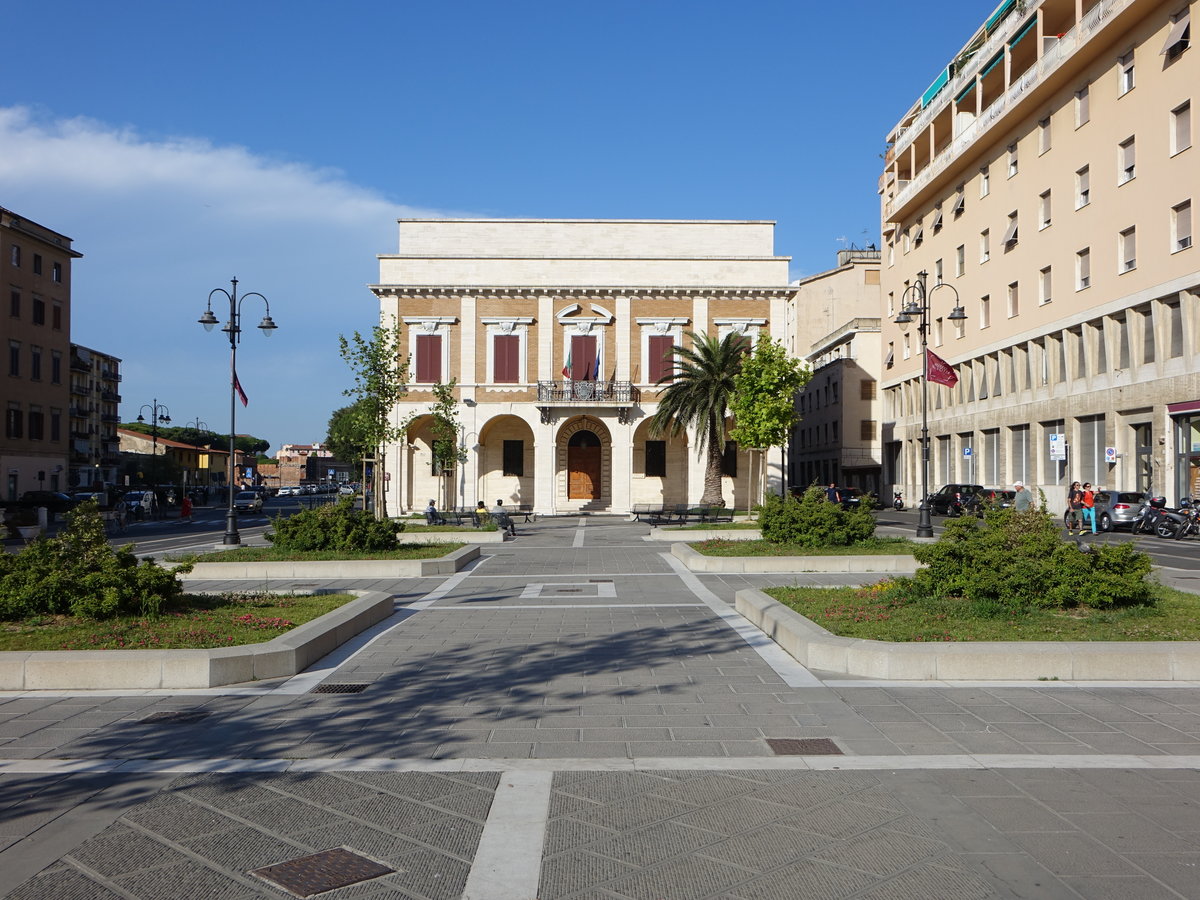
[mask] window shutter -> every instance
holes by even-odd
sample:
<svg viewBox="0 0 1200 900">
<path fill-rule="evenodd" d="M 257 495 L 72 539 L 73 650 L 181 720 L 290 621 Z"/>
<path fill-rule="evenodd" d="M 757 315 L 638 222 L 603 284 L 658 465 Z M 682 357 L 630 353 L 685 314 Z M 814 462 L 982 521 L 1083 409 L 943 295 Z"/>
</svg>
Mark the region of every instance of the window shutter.
<svg viewBox="0 0 1200 900">
<path fill-rule="evenodd" d="M 669 381 L 673 380 L 674 364 L 674 356 L 673 352 L 674 340 L 672 336 L 660 336 L 656 335 L 649 338 L 648 347 L 648 374 L 650 383 L 656 383 L 665 378 Z"/>
<path fill-rule="evenodd" d="M 493 381 L 497 383 L 514 384 L 518 382 L 520 373 L 519 356 L 520 338 L 515 335 L 495 335 L 494 340 L 494 372 Z"/>
<path fill-rule="evenodd" d="M 588 335 L 584 336 L 577 335 L 572 337 L 571 352 L 572 370 L 570 376 L 574 381 L 586 381 L 595 380 L 595 371 L 597 340 L 595 336 Z"/>
<path fill-rule="evenodd" d="M 442 337 L 438 335 L 418 335 L 416 341 L 417 373 L 417 383 L 430 384 L 441 381 L 441 347 Z"/>
</svg>

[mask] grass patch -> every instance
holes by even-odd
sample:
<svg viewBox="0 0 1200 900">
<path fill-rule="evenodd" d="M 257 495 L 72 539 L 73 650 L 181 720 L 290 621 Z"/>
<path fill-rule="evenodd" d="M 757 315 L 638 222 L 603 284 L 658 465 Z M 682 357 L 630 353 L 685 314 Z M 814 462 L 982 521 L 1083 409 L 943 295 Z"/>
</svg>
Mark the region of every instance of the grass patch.
<svg viewBox="0 0 1200 900">
<path fill-rule="evenodd" d="M 915 543 L 906 538 L 871 538 L 851 545 L 813 548 L 790 544 L 777 544 L 762 540 L 738 541 L 715 539 L 689 544 L 694 549 L 705 556 L 728 557 L 766 557 L 859 555 L 863 556 L 908 554 L 912 553 Z"/>
<path fill-rule="evenodd" d="M 1177 641 L 1200 640 L 1200 596 L 1154 584 L 1155 605 L 1100 610 L 1082 607 L 1067 610 L 1036 609 L 1017 614 L 985 615 L 965 601 L 912 601 L 888 594 L 889 582 L 885 582 L 865 589 L 778 587 L 764 592 L 836 635 L 894 642 L 997 641 Z"/>
<path fill-rule="evenodd" d="M 366 560 L 412 560 L 440 558 L 466 545 L 450 542 L 433 544 L 400 544 L 394 550 L 382 551 L 350 551 L 328 550 L 294 551 L 273 547 L 242 547 L 185 557 L 188 562 L 272 562 Z M 167 557 L 171 561 L 183 561 L 183 557 Z"/>
<path fill-rule="evenodd" d="M 282 596 L 263 593 L 233 593 L 217 595 L 185 594 L 175 599 L 157 616 L 119 616 L 99 622 L 67 616 L 40 616 L 19 622 L 0 622 L 0 651 L 129 649 L 196 649 L 235 646 L 269 641 L 356 598 L 348 594 L 328 594 L 305 596 Z"/>
</svg>

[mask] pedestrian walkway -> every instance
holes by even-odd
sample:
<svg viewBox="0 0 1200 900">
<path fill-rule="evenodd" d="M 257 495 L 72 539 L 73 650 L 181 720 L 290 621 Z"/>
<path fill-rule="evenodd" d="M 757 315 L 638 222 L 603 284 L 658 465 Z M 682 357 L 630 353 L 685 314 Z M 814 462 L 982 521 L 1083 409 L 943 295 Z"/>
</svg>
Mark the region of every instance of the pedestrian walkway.
<svg viewBox="0 0 1200 900">
<path fill-rule="evenodd" d="M 200 691 L 0 694 L 0 882 L 13 898 L 173 897 L 470 898 L 474 900 L 653 900 L 657 898 L 1200 898 L 1200 685 L 893 684 L 841 679 L 805 670 L 731 609 L 734 591 L 815 576 L 706 576 L 683 571 L 641 523 L 593 517 L 539 520 L 456 576 L 369 583 L 396 596 L 396 615 L 296 678 Z"/>
</svg>

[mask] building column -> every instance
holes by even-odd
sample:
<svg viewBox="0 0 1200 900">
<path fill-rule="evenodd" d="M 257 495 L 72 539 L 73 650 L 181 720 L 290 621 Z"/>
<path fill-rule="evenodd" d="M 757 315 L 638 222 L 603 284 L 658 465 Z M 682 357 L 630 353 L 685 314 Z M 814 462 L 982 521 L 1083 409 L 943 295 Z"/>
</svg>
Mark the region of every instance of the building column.
<svg viewBox="0 0 1200 900">
<path fill-rule="evenodd" d="M 631 423 L 614 422 L 606 422 L 609 428 L 611 439 L 611 460 L 610 511 L 628 512 L 632 508 L 633 444 L 635 426 Z"/>
<path fill-rule="evenodd" d="M 536 510 L 541 514 L 552 515 L 557 512 L 556 479 L 556 444 L 555 439 L 556 423 L 543 423 L 539 421 L 533 428 L 535 439 L 535 485 L 534 489 Z"/>
</svg>

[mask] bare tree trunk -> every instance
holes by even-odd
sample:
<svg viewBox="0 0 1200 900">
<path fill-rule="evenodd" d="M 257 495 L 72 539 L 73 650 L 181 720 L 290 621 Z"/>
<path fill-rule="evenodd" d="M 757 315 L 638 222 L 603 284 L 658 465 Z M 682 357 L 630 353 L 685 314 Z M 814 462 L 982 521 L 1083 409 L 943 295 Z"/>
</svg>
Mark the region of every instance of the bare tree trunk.
<svg viewBox="0 0 1200 900">
<path fill-rule="evenodd" d="M 706 464 L 704 476 L 704 488 L 700 501 L 701 505 L 723 505 L 722 486 L 722 476 L 723 446 L 714 433 L 710 433 L 706 449 Z"/>
</svg>

